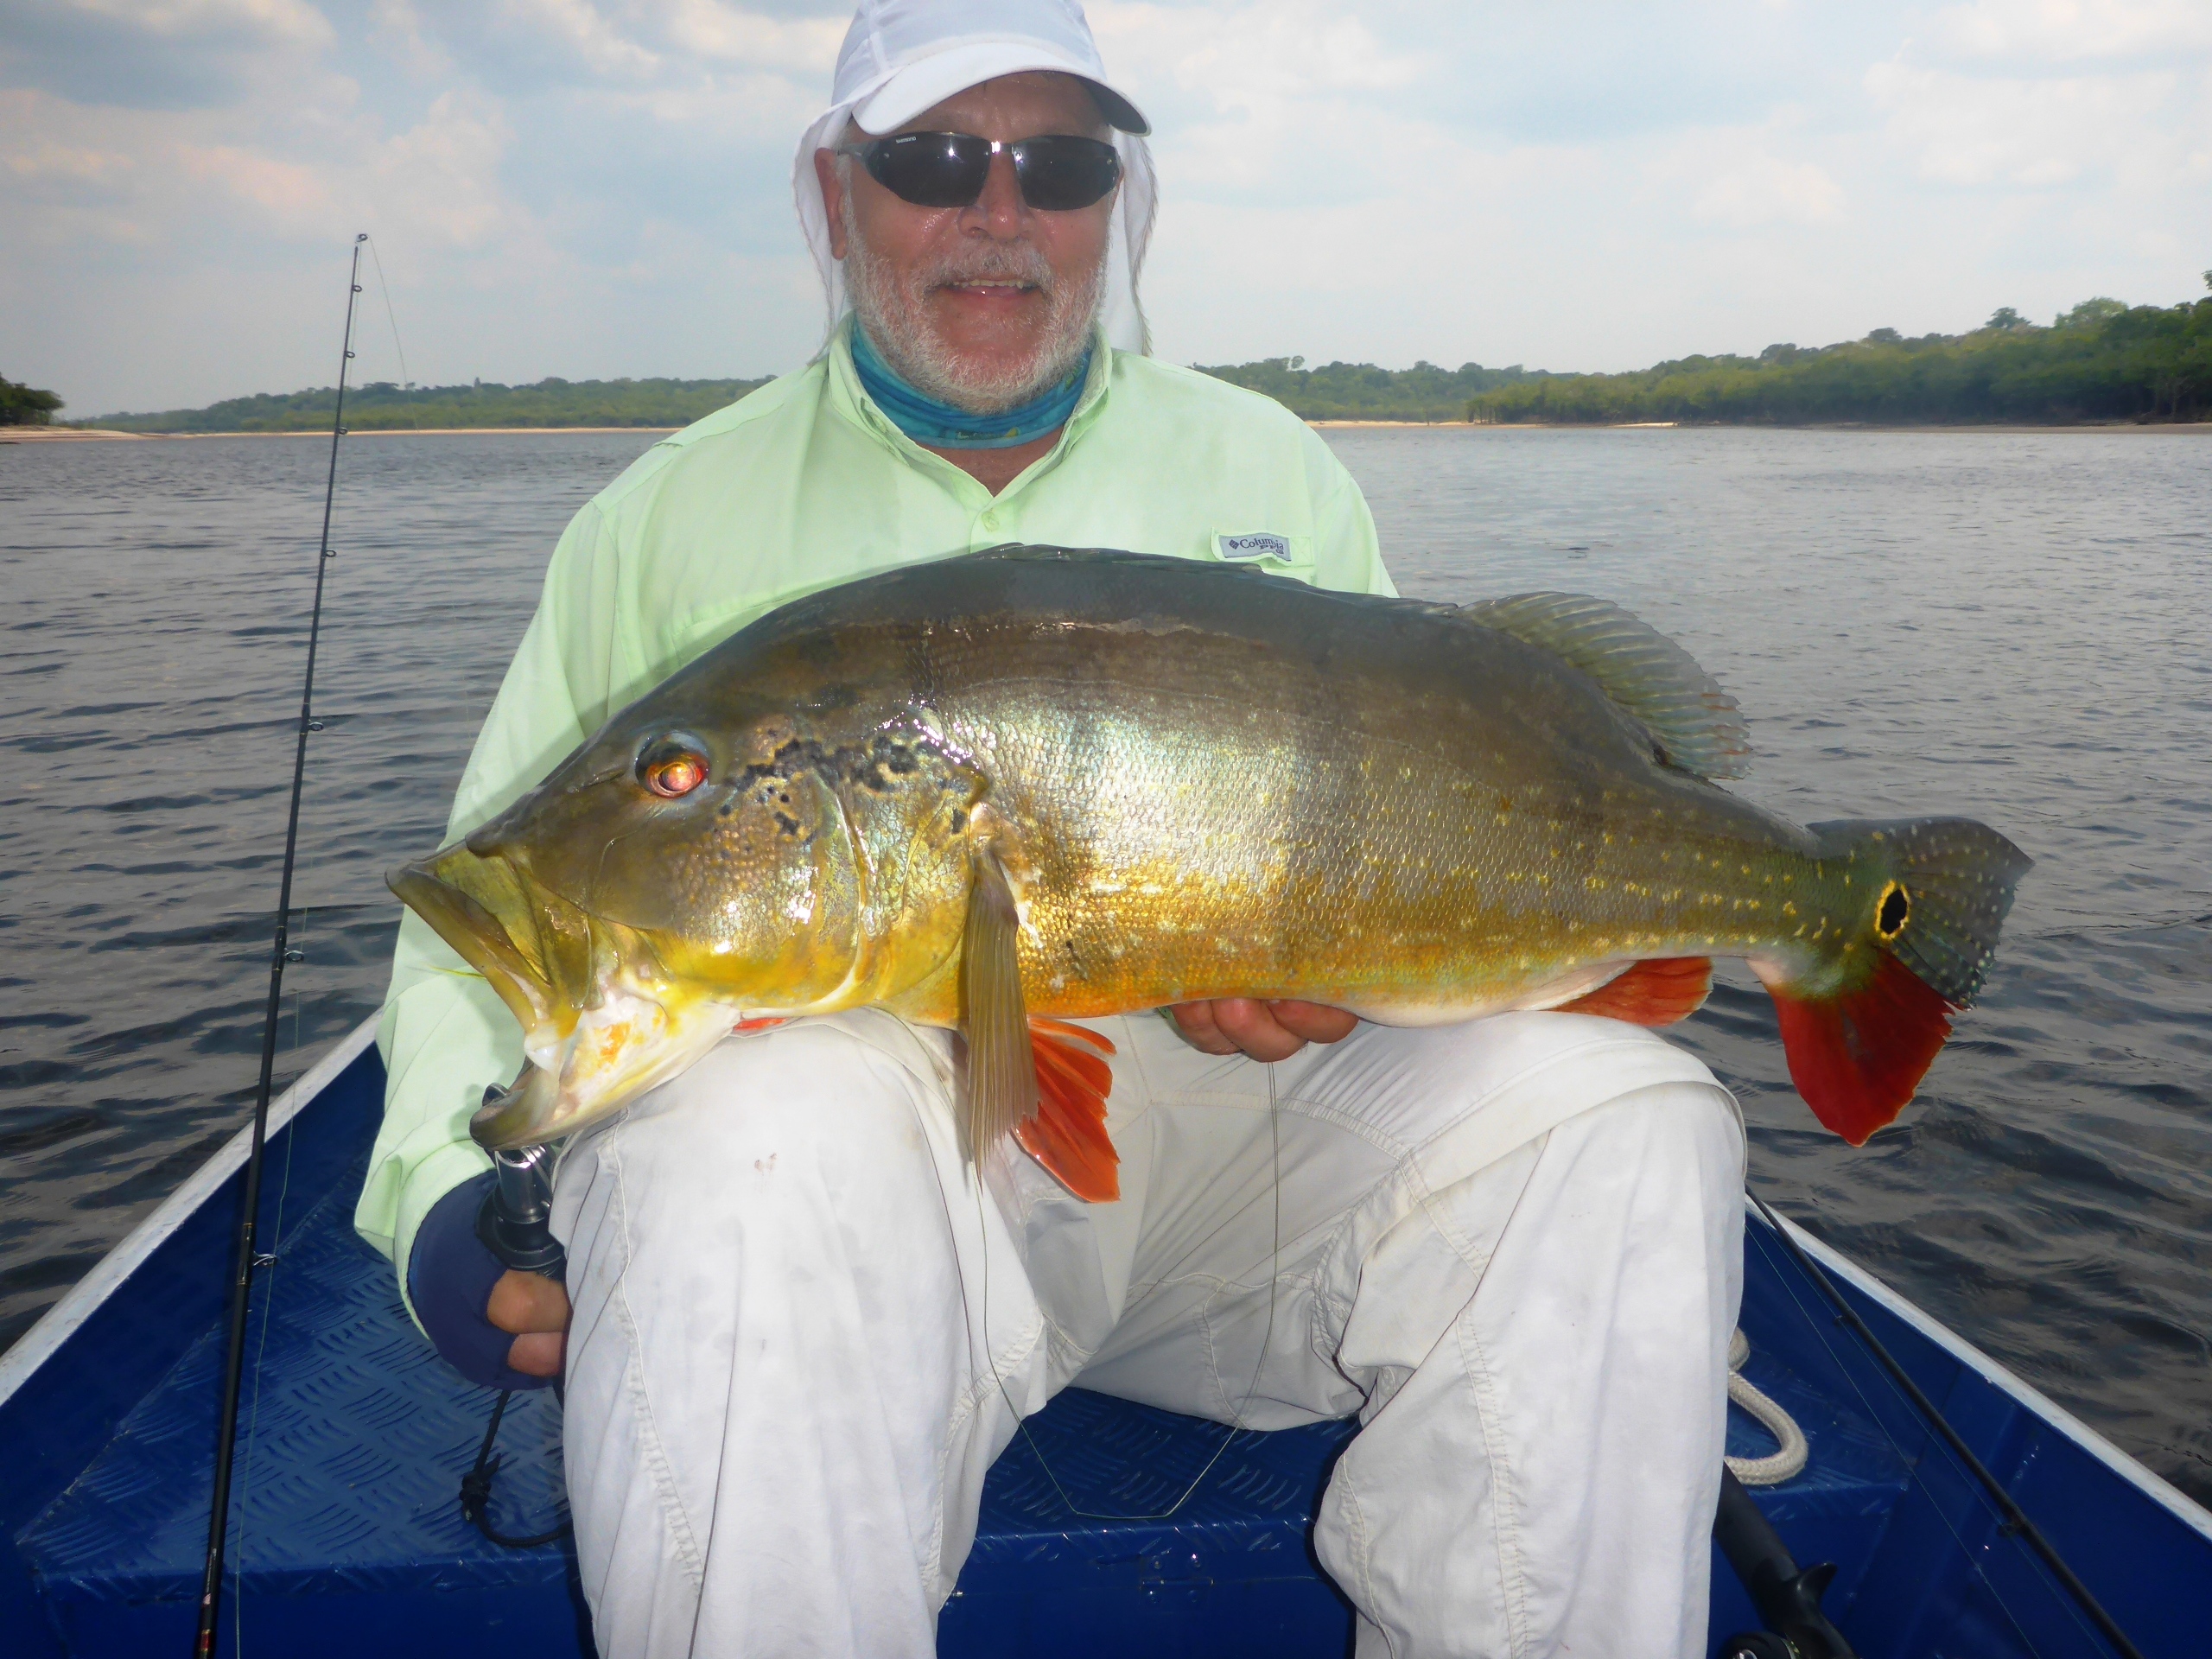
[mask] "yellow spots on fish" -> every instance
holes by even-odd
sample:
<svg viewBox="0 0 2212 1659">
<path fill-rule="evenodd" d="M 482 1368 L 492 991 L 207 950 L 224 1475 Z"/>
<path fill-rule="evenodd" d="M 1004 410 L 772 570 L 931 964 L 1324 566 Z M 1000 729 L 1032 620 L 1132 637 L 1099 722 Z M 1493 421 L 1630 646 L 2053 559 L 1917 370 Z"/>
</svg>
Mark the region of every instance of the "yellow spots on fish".
<svg viewBox="0 0 2212 1659">
<path fill-rule="evenodd" d="M 1795 918 L 1798 913 L 1793 901 L 1784 900 L 1782 908 L 1782 914 L 1786 918 Z"/>
<path fill-rule="evenodd" d="M 1602 892 L 1606 890 L 1608 885 L 1605 880 L 1594 875 L 1585 877 L 1585 886 L 1587 890 L 1592 892 Z"/>
</svg>

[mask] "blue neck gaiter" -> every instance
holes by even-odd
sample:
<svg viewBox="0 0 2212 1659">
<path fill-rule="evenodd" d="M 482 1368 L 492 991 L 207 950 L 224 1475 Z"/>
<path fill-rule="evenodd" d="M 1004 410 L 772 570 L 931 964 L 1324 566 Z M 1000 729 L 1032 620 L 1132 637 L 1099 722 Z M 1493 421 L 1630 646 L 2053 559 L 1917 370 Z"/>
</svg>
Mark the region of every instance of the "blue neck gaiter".
<svg viewBox="0 0 2212 1659">
<path fill-rule="evenodd" d="M 938 400 L 912 387 L 883 361 L 855 317 L 849 331 L 851 355 L 860 382 L 868 396 L 900 431 L 918 444 L 950 448 L 1004 448 L 1028 442 L 1064 425 L 1073 412 L 1086 383 L 1093 349 L 1089 347 L 1068 375 L 1033 401 L 1014 409 L 981 416 Z"/>
</svg>

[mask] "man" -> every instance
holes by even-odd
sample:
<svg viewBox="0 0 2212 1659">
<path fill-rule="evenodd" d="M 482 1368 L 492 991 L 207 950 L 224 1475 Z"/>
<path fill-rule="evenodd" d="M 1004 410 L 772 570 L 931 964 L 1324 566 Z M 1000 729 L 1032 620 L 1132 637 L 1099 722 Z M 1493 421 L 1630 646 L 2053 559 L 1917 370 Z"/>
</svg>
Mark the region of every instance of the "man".
<svg viewBox="0 0 2212 1659">
<path fill-rule="evenodd" d="M 1316 1521 L 1316 1550 L 1359 1611 L 1362 1655 L 1678 1654 L 1702 1650 L 1709 1529 L 1722 1455 L 1724 1352 L 1738 1303 L 1743 1140 L 1733 1103 L 1698 1063 L 1639 1029 L 1581 1015 L 1527 1013 L 1431 1031 L 1390 1031 L 1314 1006 L 1227 1001 L 1098 1023 L 1118 1046 L 1109 1111 L 1124 1197 L 1084 1205 L 1008 1142 L 970 1173 L 959 1155 L 951 1043 L 870 1010 L 732 1039 L 565 1152 L 555 1201 L 567 1283 L 501 1272 L 469 1232 L 486 1167 L 465 1128 L 483 1088 L 518 1071 L 519 1033 L 490 993 L 410 917 L 404 925 L 382 1042 L 393 1081 L 357 1225 L 394 1259 L 425 1330 L 473 1377 L 512 1385 L 565 1375 L 565 1452 L 580 1565 L 603 1654 L 920 1656 L 972 1539 L 982 1477 L 1025 1414 L 1070 1382 L 1257 1428 L 1358 1415 Z M 1203 560 L 1255 556 L 1282 579 L 1390 592 L 1358 490 L 1311 431 L 1268 401 L 1143 357 L 1135 289 L 1151 211 L 1144 118 L 1108 79 L 1080 12 L 1063 0 L 865 0 L 839 60 L 834 105 L 802 142 L 794 181 L 836 321 L 814 363 L 652 449 L 572 524 L 456 797 L 452 827 L 463 832 L 512 799 L 621 705 L 758 613 L 800 593 L 897 563 L 1014 541 L 1116 546 Z"/>
</svg>

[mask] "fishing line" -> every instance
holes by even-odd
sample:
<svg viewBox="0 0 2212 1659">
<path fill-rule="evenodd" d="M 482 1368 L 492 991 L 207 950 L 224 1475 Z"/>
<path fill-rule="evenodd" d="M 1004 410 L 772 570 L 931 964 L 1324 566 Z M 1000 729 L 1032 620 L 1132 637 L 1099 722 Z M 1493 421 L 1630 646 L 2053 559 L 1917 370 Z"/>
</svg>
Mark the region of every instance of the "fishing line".
<svg viewBox="0 0 2212 1659">
<path fill-rule="evenodd" d="M 2056 1597 L 2084 1635 L 2101 1634 L 2122 1659 L 2143 1659 L 2139 1651 L 2118 1628 L 1934 1406 L 1902 1370 L 1818 1266 L 1786 1233 L 1777 1215 L 1761 1198 L 1747 1190 L 1746 1194 L 1794 1259 L 1800 1271 L 1839 1312 L 1834 1322 L 1849 1328 L 1883 1366 L 1897 1394 L 1934 1429 L 1958 1471 L 1979 1478 L 1966 1483 L 1985 1510 L 2000 1519 L 1999 1532 L 2014 1537 L 2057 1570 L 2046 1575 L 2046 1588 L 2068 1592 Z M 1920 1460 L 1908 1454 L 1822 1330 L 1822 1321 L 1807 1306 L 1786 1274 L 1777 1273 L 1783 1287 L 1860 1402 L 1871 1421 L 1905 1465 L 1977 1579 L 2031 1655 L 2042 1654 L 1947 1514 L 1920 1471 Z M 2094 1632 L 2082 1621 L 2085 1611 L 2097 1624 Z M 1761 1240 L 1761 1252 L 1773 1261 L 1771 1247 Z"/>
<path fill-rule="evenodd" d="M 1907 1468 L 1913 1482 L 1920 1486 L 1937 1517 L 1973 1572 L 2031 1655 L 2041 1659 L 2041 1649 L 2037 1648 L 1979 1562 L 1974 1551 L 1966 1542 L 1919 1473 L 1918 1461 L 1907 1453 L 1825 1334 L 1819 1321 L 1803 1302 L 1786 1275 L 1777 1272 L 1783 1288 L 1866 1410 L 1867 1416 Z M 1770 1248 L 1761 1242 L 1761 1253 L 1773 1262 Z"/>
<path fill-rule="evenodd" d="M 321 527 L 296 747 L 259 1069 L 235 1252 L 235 1272 L 229 1304 L 222 1392 L 211 1497 L 209 1532 L 194 1654 L 200 1659 L 211 1659 L 217 1636 L 252 1277 L 262 1261 L 255 1249 L 270 1096 L 283 1004 L 283 969 L 298 957 L 289 944 L 289 925 L 308 738 L 321 725 L 312 718 L 314 677 L 327 573 L 332 554 L 329 539 L 347 369 L 355 355 L 351 341 L 360 286 L 359 264 L 365 233 L 356 235 L 353 246 Z"/>
<path fill-rule="evenodd" d="M 1273 1213 L 1268 1317 L 1250 1385 L 1224 1437 L 1209 1459 L 1172 1504 L 1154 1513 L 1128 1514 L 1089 1510 L 1077 1504 L 1052 1470 L 1008 1391 L 992 1349 L 989 1325 L 989 1254 L 988 1231 L 982 1236 L 982 1339 L 985 1357 L 1001 1395 L 1039 1466 L 1066 1508 L 1078 1518 L 1098 1521 L 1148 1522 L 1171 1519 L 1195 1493 L 1241 1431 L 1262 1376 L 1274 1327 L 1280 1271 L 1281 1212 L 1279 1109 L 1273 1064 L 1262 1064 L 1268 1087 Z M 979 1229 L 984 1224 L 980 1174 L 975 1186 Z"/>
<path fill-rule="evenodd" d="M 397 353 L 399 360 L 403 389 L 411 388 L 412 381 L 408 372 L 404 349 L 377 248 L 372 238 L 366 240 L 378 276 L 380 294 L 384 301 Z"/>
<path fill-rule="evenodd" d="M 1772 1209 L 1755 1194 L 1748 1194 L 1800 1268 L 1834 1306 L 1840 1319 L 1867 1349 L 1897 1390 L 1938 1434 L 1953 1457 L 1981 1489 L 1985 1502 L 2003 1518 L 2003 1531 L 2020 1540 L 2070 1597 L 2077 1627 L 2085 1614 L 2099 1633 L 2125 1659 L 2143 1659 L 2139 1652 L 2054 1548 L 1844 1298 L 1827 1275 L 1789 1234 Z"/>
</svg>

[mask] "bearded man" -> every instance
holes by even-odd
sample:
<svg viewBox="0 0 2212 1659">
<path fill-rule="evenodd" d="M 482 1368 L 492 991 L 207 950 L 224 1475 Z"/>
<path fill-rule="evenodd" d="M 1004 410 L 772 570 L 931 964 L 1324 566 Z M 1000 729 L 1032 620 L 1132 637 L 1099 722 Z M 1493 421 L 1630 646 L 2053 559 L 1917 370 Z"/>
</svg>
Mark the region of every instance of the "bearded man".
<svg viewBox="0 0 2212 1659">
<path fill-rule="evenodd" d="M 1721 1465 L 1726 1346 L 1738 1301 L 1743 1141 L 1735 1104 L 1698 1062 L 1639 1029 L 1585 1015 L 1530 1012 L 1424 1031 L 1383 1029 L 1310 1004 L 1224 1001 L 1095 1024 L 1117 1045 L 1108 1127 L 1121 1159 L 1122 1198 L 1085 1205 L 1010 1143 L 963 1165 L 950 1040 L 871 1010 L 738 1036 L 566 1149 L 554 1200 L 566 1283 L 503 1270 L 472 1230 L 488 1175 L 466 1128 L 485 1088 L 517 1074 L 520 1034 L 493 995 L 412 916 L 404 920 L 380 1043 L 392 1081 L 357 1226 L 398 1264 L 408 1305 L 445 1355 L 477 1382 L 513 1387 L 565 1376 L 564 1449 L 579 1562 L 601 1654 L 924 1656 L 974 1535 L 983 1476 L 1027 1414 L 1068 1383 L 1261 1429 L 1357 1415 L 1315 1522 L 1316 1553 L 1358 1611 L 1362 1656 L 1701 1653 L 1710 1524 Z M 1390 593 L 1361 493 L 1315 435 L 1271 401 L 1146 357 L 1135 291 L 1153 207 L 1143 116 L 1110 82 L 1073 0 L 865 0 L 838 62 L 833 105 L 800 143 L 794 188 L 832 302 L 830 341 L 809 365 L 652 448 L 572 523 L 456 795 L 456 835 L 500 810 L 629 700 L 771 607 L 903 563 L 1020 540 L 1256 563 L 1282 580 Z"/>
</svg>

